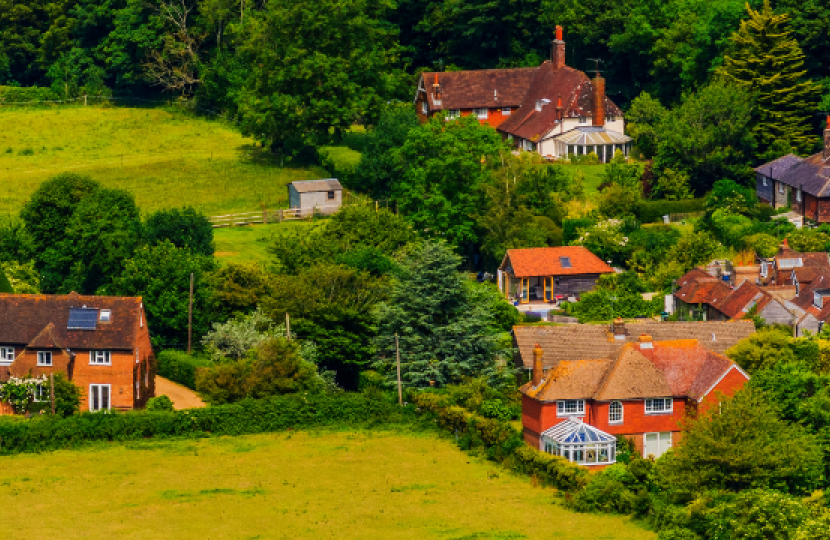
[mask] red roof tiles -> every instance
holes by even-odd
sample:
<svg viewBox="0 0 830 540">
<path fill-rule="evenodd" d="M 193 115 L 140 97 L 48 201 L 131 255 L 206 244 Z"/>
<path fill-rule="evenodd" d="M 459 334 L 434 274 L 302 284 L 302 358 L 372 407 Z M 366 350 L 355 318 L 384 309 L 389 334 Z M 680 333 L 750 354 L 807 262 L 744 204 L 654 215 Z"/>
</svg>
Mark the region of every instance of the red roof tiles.
<svg viewBox="0 0 830 540">
<path fill-rule="evenodd" d="M 548 276 L 567 275 L 614 273 L 613 269 L 583 246 L 565 246 L 563 247 L 555 247 L 512 249 L 508 250 L 500 268 L 518 277 Z M 569 259 L 570 267 L 563 265 L 563 259 Z"/>
</svg>

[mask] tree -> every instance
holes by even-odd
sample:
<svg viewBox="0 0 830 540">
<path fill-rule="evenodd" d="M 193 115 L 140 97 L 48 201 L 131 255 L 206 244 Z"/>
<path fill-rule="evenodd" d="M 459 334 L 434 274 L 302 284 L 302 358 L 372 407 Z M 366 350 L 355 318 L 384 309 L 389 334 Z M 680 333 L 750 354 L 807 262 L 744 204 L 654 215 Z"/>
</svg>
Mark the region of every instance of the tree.
<svg viewBox="0 0 830 540">
<path fill-rule="evenodd" d="M 15 292 L 2 266 L 0 266 L 0 294 L 5 293 L 13 294 Z"/>
<path fill-rule="evenodd" d="M 386 199 L 390 197 L 393 182 L 402 174 L 404 165 L 396 153 L 406 140 L 409 130 L 418 126 L 418 118 L 410 103 L 386 105 L 382 110 L 377 124 L 367 132 L 365 142 L 358 165 L 348 187 L 367 194 L 376 199 Z"/>
<path fill-rule="evenodd" d="M 63 292 L 77 291 L 83 294 L 92 294 L 111 283 L 122 271 L 125 260 L 132 256 L 142 239 L 142 228 L 139 211 L 131 194 L 125 191 L 101 188 L 79 202 L 66 229 L 66 236 L 57 248 L 61 264 L 70 270 L 59 288 Z"/>
<path fill-rule="evenodd" d="M 81 393 L 81 389 L 71 381 L 66 378 L 63 373 L 55 373 L 54 378 L 55 400 L 55 413 L 63 417 L 67 417 L 77 413 L 80 407 Z"/>
<path fill-rule="evenodd" d="M 144 230 L 147 243 L 151 245 L 167 240 L 173 243 L 176 247 L 189 249 L 193 252 L 207 256 L 213 256 L 215 249 L 213 227 L 208 218 L 191 207 L 179 209 L 160 210 L 150 215 L 146 220 Z"/>
<path fill-rule="evenodd" d="M 77 207 L 82 200 L 101 187 L 99 184 L 88 177 L 70 173 L 63 173 L 52 178 L 41 184 L 21 210 L 20 215 L 31 238 L 37 268 L 41 273 L 43 291 L 49 293 L 57 292 L 69 271 L 68 261 L 58 248 L 66 245 L 67 231 Z"/>
<path fill-rule="evenodd" d="M 402 263 L 399 277 L 393 286 L 390 300 L 380 305 L 377 310 L 378 337 L 376 341 L 379 368 L 387 374 L 391 380 L 395 380 L 395 334 L 399 337 L 401 356 L 401 374 L 403 383 L 409 387 L 442 386 L 461 382 L 464 378 L 479 377 L 493 379 L 498 376 L 497 356 L 505 351 L 501 349 L 495 335 L 489 327 L 492 316 L 484 304 L 473 302 L 470 289 L 463 276 L 456 270 L 462 261 L 447 244 L 440 242 L 428 242 L 415 248 Z"/>
<path fill-rule="evenodd" d="M 796 360 L 795 354 L 791 347 L 792 338 L 786 331 L 776 328 L 766 328 L 741 341 L 727 351 L 729 357 L 750 374 L 772 367 L 779 363 L 786 363 Z M 815 355 L 819 354 L 816 346 Z"/>
<path fill-rule="evenodd" d="M 400 211 L 414 227 L 432 237 L 440 237 L 459 247 L 468 247 L 478 240 L 474 217 L 484 205 L 482 185 L 490 181 L 492 172 L 488 167 L 501 163 L 498 158 L 504 147 L 501 138 L 493 128 L 479 125 L 477 118 L 467 116 L 448 123 L 439 116 L 409 131 L 406 141 L 399 150 L 400 159 L 405 163 L 403 175 L 392 187 L 392 193 Z"/>
<path fill-rule="evenodd" d="M 804 55 L 789 27 L 790 16 L 786 14 L 775 15 L 769 1 L 765 0 L 762 10 L 757 11 L 747 6 L 749 19 L 741 22 L 740 29 L 732 35 L 730 49 L 724 57 L 724 63 L 720 72 L 726 80 L 747 89 L 756 95 L 756 117 L 752 127 L 757 142 L 760 155 L 767 159 L 778 157 L 781 153 L 774 151 L 782 144 L 800 153 L 810 153 L 817 139 L 811 134 L 810 121 L 818 103 L 819 87 L 805 77 Z"/>
<path fill-rule="evenodd" d="M 797 493 L 808 493 L 817 486 L 823 469 L 821 449 L 815 437 L 807 433 L 802 426 L 782 421 L 760 392 L 744 389 L 691 422 L 682 439 L 665 460 L 657 463 L 669 488 L 694 496 L 708 489 L 722 489 L 736 492 L 751 488 L 777 489 Z"/>
<path fill-rule="evenodd" d="M 244 133 L 268 142 L 274 150 L 286 150 L 293 153 L 307 146 L 314 146 L 329 140 L 331 131 L 336 136 L 342 134 L 358 118 L 372 119 L 383 103 L 388 83 L 387 74 L 397 58 L 397 46 L 394 41 L 395 32 L 383 19 L 391 4 L 386 1 L 352 0 L 328 0 L 306 3 L 289 0 L 268 0 L 263 11 L 246 21 L 247 37 L 240 50 L 250 74 L 239 94 L 240 124 Z"/>
<path fill-rule="evenodd" d="M 214 315 L 208 308 L 211 292 L 206 283 L 206 276 L 217 267 L 213 258 L 195 254 L 187 250 L 178 248 L 168 241 L 152 246 L 142 246 L 124 264 L 124 269 L 107 290 L 112 294 L 126 296 L 142 296 L 154 348 L 173 347 L 184 348 L 187 339 L 190 274 L 194 276 L 193 334 L 195 343 L 207 330 Z"/>
<path fill-rule="evenodd" d="M 157 3 L 158 16 L 165 24 L 167 32 L 163 35 L 161 48 L 150 50 L 145 64 L 146 76 L 151 83 L 160 86 L 166 91 L 177 91 L 182 96 L 189 96 L 194 86 L 201 82 L 197 71 L 200 61 L 198 51 L 204 36 L 193 28 L 192 21 L 196 5 L 195 0 L 162 0 Z"/>
<path fill-rule="evenodd" d="M 788 244 L 794 250 L 800 252 L 810 252 L 827 251 L 830 246 L 830 234 L 818 230 L 814 230 L 806 228 L 802 228 L 791 232 L 787 237 Z"/>
<path fill-rule="evenodd" d="M 210 311 L 218 321 L 226 320 L 236 315 L 251 313 L 271 292 L 272 288 L 271 284 L 272 274 L 256 263 L 230 263 L 223 265 L 207 276 L 206 283 L 211 293 L 209 304 Z"/>
<path fill-rule="evenodd" d="M 670 169 L 664 169 L 657 181 L 657 195 L 667 200 L 679 200 L 692 198 L 692 194 L 689 187 L 689 177 L 687 173 L 683 172 L 677 172 Z"/>
</svg>

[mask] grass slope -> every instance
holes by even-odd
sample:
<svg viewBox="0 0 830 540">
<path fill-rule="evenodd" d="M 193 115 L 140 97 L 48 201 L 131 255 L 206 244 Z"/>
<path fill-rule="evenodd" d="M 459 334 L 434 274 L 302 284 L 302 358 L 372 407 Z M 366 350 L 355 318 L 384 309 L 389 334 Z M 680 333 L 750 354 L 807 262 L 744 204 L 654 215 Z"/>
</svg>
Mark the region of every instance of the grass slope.
<svg viewBox="0 0 830 540">
<path fill-rule="evenodd" d="M 156 538 L 195 539 L 239 538 L 472 539 L 652 539 L 656 536 L 621 517 L 572 513 L 553 503 L 553 490 L 533 488 L 526 479 L 511 476 L 492 464 L 468 457 L 448 442 L 429 434 L 396 434 L 376 431 L 348 432 L 314 431 L 188 441 L 152 441 L 123 445 L 100 445 L 84 450 L 4 457 L 0 469 L 0 497 L 5 526 L 4 538 L 11 540 L 50 537 L 66 539 Z"/>
<path fill-rule="evenodd" d="M 287 183 L 295 180 L 321 178 L 326 174 L 319 168 L 283 168 L 269 152 L 255 147 L 253 142 L 225 123 L 164 109 L 142 109 L 86 107 L 66 107 L 51 109 L 17 110 L 0 110 L 0 184 L 3 192 L 0 198 L 0 215 L 16 215 L 22 205 L 43 181 L 60 172 L 71 171 L 89 175 L 108 187 L 125 189 L 133 193 L 143 213 L 161 208 L 191 205 L 209 215 L 260 210 L 260 202 L 274 208 L 287 206 Z"/>
<path fill-rule="evenodd" d="M 221 262 L 232 262 L 236 263 L 255 262 L 267 265 L 272 262 L 273 257 L 268 251 L 273 239 L 278 235 L 296 232 L 305 232 L 320 224 L 320 221 L 287 221 L 282 223 L 263 225 L 257 225 L 214 229 L 214 236 L 216 248 L 215 257 Z"/>
</svg>

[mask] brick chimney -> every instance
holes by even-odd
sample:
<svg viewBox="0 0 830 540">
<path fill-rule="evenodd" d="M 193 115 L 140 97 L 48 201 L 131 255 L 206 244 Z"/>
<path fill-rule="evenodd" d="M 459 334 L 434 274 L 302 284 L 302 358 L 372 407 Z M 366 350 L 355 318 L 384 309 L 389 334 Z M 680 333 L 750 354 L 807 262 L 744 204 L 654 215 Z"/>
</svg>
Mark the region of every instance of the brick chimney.
<svg viewBox="0 0 830 540">
<path fill-rule="evenodd" d="M 433 101 L 436 105 L 440 105 L 442 97 L 441 87 L 438 80 L 438 73 L 435 73 L 434 82 L 432 86 L 433 96 Z"/>
<path fill-rule="evenodd" d="M 598 73 L 592 82 L 593 90 L 593 107 L 592 126 L 604 126 L 605 122 L 605 81 Z"/>
<path fill-rule="evenodd" d="M 830 160 L 830 115 L 828 115 L 826 121 L 826 126 L 824 132 L 824 142 L 823 157 L 825 161 Z"/>
<path fill-rule="evenodd" d="M 554 69 L 560 69 L 566 65 L 565 56 L 565 43 L 563 40 L 563 31 L 562 27 L 557 25 L 556 28 L 556 37 L 552 42 L 551 63 L 552 61 Z"/>
<path fill-rule="evenodd" d="M 532 377 L 532 385 L 535 389 L 541 384 L 543 377 L 543 365 L 542 361 L 543 355 L 543 351 L 537 342 L 533 350 L 533 355 L 534 359 Z"/>
</svg>

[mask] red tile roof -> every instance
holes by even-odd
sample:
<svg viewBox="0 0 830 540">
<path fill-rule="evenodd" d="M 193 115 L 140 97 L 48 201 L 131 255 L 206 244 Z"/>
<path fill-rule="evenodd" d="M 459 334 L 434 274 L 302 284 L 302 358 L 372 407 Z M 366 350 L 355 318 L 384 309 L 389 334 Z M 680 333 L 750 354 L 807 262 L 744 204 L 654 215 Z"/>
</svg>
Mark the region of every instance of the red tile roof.
<svg viewBox="0 0 830 540">
<path fill-rule="evenodd" d="M 724 375 L 733 368 L 741 370 L 732 361 L 703 347 L 694 339 L 641 343 L 628 343 L 610 360 L 597 359 L 561 362 L 545 373 L 543 383 L 534 389 L 531 382 L 522 387 L 521 391 L 528 396 L 541 401 L 553 401 L 559 399 L 591 399 L 603 401 L 619 399 L 639 399 L 653 397 L 686 397 L 700 401 Z"/>
<path fill-rule="evenodd" d="M 614 273 L 613 269 L 586 248 L 581 246 L 565 246 L 561 247 L 528 248 L 520 249 L 508 249 L 500 269 L 507 271 L 518 277 L 548 276 L 569 275 Z M 569 258 L 572 267 L 563 267 L 562 258 Z"/>
<path fill-rule="evenodd" d="M 0 344 L 4 344 L 50 348 L 131 350 L 135 347 L 142 309 L 142 299 L 138 297 L 119 297 L 68 295 L 22 295 L 0 294 Z M 110 322 L 98 322 L 95 330 L 67 330 L 70 308 L 84 308 L 110 309 L 111 313 Z"/>
<path fill-rule="evenodd" d="M 424 72 L 419 83 L 419 88 L 423 85 L 427 93 L 430 111 L 454 109 L 516 107 L 520 106 L 532 83 L 538 68 L 516 68 L 512 69 L 499 69 L 446 72 Z M 432 89 L 436 76 L 441 89 L 441 104 L 435 102 Z"/>
<path fill-rule="evenodd" d="M 688 281 L 686 285 L 674 293 L 676 297 L 689 304 L 705 303 L 710 304 L 719 299 L 726 298 L 733 291 L 730 287 L 720 279 L 709 277 L 708 275 L 704 278 L 692 281 Z"/>
</svg>

